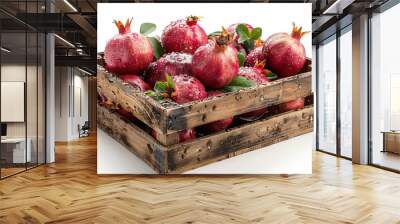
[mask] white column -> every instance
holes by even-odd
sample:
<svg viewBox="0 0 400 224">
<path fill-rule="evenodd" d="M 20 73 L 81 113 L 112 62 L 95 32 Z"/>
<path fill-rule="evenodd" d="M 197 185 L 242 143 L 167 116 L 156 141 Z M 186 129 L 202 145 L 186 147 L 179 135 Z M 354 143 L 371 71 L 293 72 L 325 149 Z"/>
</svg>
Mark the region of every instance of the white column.
<svg viewBox="0 0 400 224">
<path fill-rule="evenodd" d="M 352 159 L 354 163 L 363 164 L 367 164 L 368 160 L 368 37 L 368 15 L 363 15 L 353 20 L 352 29 L 352 68 L 353 72 L 352 87 L 353 100 L 352 101 Z"/>
<path fill-rule="evenodd" d="M 55 147 L 54 143 L 55 125 L 55 47 L 54 34 L 50 33 L 46 35 L 46 163 L 51 163 L 55 161 Z M 54 7 L 51 1 L 46 1 L 47 12 L 54 12 Z"/>
</svg>

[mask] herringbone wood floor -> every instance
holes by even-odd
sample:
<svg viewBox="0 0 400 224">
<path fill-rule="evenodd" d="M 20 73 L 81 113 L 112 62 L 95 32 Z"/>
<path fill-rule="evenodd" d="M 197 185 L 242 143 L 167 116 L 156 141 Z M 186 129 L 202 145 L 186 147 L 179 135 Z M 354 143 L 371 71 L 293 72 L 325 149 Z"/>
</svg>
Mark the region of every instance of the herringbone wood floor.
<svg viewBox="0 0 400 224">
<path fill-rule="evenodd" d="M 175 223 L 353 223 L 400 223 L 400 175 L 371 167 L 354 165 L 348 161 L 317 152 L 314 153 L 314 175 L 268 176 L 196 176 L 184 177 L 108 176 L 96 176 L 96 141 L 93 137 L 68 144 L 57 144 L 56 164 L 43 166 L 19 175 L 0 181 L 0 223 Z"/>
</svg>

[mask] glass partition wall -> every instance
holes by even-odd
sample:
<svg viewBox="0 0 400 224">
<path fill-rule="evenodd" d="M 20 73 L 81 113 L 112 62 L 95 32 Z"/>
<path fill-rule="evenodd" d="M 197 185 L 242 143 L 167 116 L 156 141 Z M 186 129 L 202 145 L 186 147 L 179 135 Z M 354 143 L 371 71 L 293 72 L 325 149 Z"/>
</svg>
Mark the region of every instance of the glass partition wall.
<svg viewBox="0 0 400 224">
<path fill-rule="evenodd" d="M 0 45 L 1 49 L 0 64 L 1 95 L 0 100 L 1 141 L 0 148 L 0 179 L 4 178 L 37 166 L 41 164 L 45 163 L 45 51 L 45 35 L 39 31 L 20 21 L 17 17 L 27 13 L 17 14 L 15 18 L 10 14 L 0 11 Z M 43 10 L 39 5 L 39 1 L 16 1 L 19 9 L 24 12 L 34 13 Z M 0 3 L 0 7 L 4 5 L 5 3 Z"/>
<path fill-rule="evenodd" d="M 400 4 L 398 4 L 380 13 L 374 14 L 370 20 L 371 24 L 371 53 L 370 102 L 370 142 L 370 163 L 377 166 L 393 170 L 400 172 L 400 70 L 398 53 L 400 49 L 398 42 L 398 32 L 395 27 L 398 27 L 398 21 L 400 21 Z"/>
<path fill-rule="evenodd" d="M 352 66 L 352 33 L 351 24 L 335 34 L 321 42 L 317 46 L 316 54 L 317 90 L 317 133 L 316 146 L 317 150 L 349 159 L 352 157 L 351 139 L 352 133 Z"/>
</svg>

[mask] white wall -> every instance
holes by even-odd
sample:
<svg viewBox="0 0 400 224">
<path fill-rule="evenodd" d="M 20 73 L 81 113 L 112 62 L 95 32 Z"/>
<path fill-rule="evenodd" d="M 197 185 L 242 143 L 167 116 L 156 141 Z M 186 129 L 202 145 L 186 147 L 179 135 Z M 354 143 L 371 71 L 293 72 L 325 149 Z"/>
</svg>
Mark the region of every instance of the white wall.
<svg viewBox="0 0 400 224">
<path fill-rule="evenodd" d="M 78 124 L 83 125 L 88 119 L 88 78 L 76 68 L 68 67 L 56 67 L 55 100 L 55 141 L 68 141 L 79 138 L 78 128 Z M 81 112 L 80 114 L 79 105 L 81 105 Z"/>
</svg>

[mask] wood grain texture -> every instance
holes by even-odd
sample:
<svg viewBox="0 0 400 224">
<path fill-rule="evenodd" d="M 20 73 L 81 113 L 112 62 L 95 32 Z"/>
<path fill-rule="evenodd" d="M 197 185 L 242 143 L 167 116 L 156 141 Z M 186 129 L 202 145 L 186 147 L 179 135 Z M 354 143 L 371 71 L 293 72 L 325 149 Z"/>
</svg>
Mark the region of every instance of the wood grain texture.
<svg viewBox="0 0 400 224">
<path fill-rule="evenodd" d="M 0 181 L 0 224 L 21 223 L 176 223 L 274 223 L 286 224 L 297 223 L 375 223 L 393 224 L 400 223 L 400 175 L 372 167 L 353 164 L 349 161 L 318 152 L 313 152 L 313 175 L 230 175 L 208 176 L 200 175 L 157 177 L 124 175 L 102 176 L 96 174 L 96 140 L 94 136 L 69 143 L 60 143 L 56 145 L 56 163 L 43 166 Z"/>
<path fill-rule="evenodd" d="M 150 127 L 160 132 L 166 133 L 165 109 L 157 102 L 151 98 L 146 96 L 137 89 L 126 83 L 114 75 L 108 73 L 105 69 L 98 65 L 97 68 L 97 84 L 98 90 L 105 96 L 109 99 L 116 104 L 121 106 L 135 115 L 135 117 L 139 119 Z"/>
<path fill-rule="evenodd" d="M 199 101 L 179 105 L 169 100 L 158 102 L 149 97 L 125 83 L 116 76 L 106 71 L 102 66 L 100 61 L 97 67 L 98 85 L 99 91 L 108 98 L 120 105 L 132 113 L 143 122 L 158 132 L 164 134 L 171 134 L 185 129 L 197 127 L 204 124 L 234 116 L 265 107 L 275 105 L 297 99 L 297 98 L 312 95 L 311 74 L 311 67 L 309 59 L 300 74 L 290 77 L 280 79 L 261 85 L 248 88 Z M 170 140 L 166 140 L 163 142 L 175 142 Z"/>
<path fill-rule="evenodd" d="M 212 163 L 280 142 L 281 141 L 313 131 L 313 107 L 311 106 L 295 111 L 291 111 L 266 118 L 262 120 L 249 123 L 220 132 L 211 134 L 191 141 L 169 146 L 164 146 L 158 143 L 154 138 L 131 122 L 126 121 L 117 114 L 110 111 L 104 107 L 98 106 L 98 126 L 116 140 L 125 146 L 152 167 L 157 172 L 161 174 L 172 173 L 180 173 Z"/>
<path fill-rule="evenodd" d="M 103 107 L 97 106 L 98 126 L 100 128 L 110 135 L 114 139 L 119 142 L 154 169 L 162 173 L 166 173 L 166 163 L 165 148 L 156 141 L 151 136 L 131 122 L 127 122 L 118 115 L 109 111 L 109 110 Z"/>
</svg>

